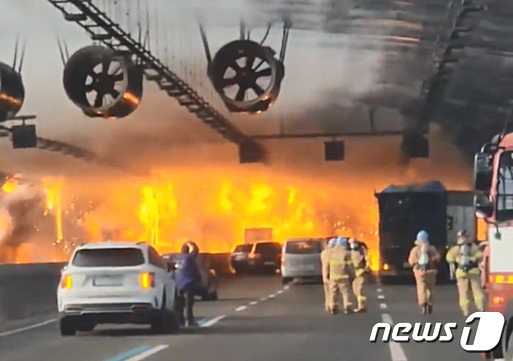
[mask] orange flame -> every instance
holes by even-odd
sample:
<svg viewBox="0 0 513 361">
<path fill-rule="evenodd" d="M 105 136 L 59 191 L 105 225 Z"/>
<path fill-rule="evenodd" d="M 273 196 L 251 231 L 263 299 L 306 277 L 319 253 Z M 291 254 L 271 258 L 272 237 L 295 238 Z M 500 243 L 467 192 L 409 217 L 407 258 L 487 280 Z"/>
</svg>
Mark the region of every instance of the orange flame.
<svg viewBox="0 0 513 361">
<path fill-rule="evenodd" d="M 2 186 L 2 191 L 9 194 L 14 192 L 17 186 L 17 182 L 16 179 L 12 178 L 10 178 L 6 180 Z"/>
<path fill-rule="evenodd" d="M 361 211 L 355 213 L 356 202 L 336 203 L 345 192 L 342 188 L 331 189 L 325 184 L 295 180 L 287 177 L 274 177 L 270 180 L 257 175 L 227 174 L 227 170 L 208 170 L 208 177 L 201 177 L 194 171 L 181 170 L 173 174 L 163 173 L 146 185 L 124 180 L 122 188 L 117 186 L 101 191 L 109 196 L 109 201 L 85 217 L 84 226 L 90 235 L 92 241 L 101 241 L 101 229 L 108 228 L 112 230 L 116 240 L 150 242 L 161 252 L 174 252 L 179 250 L 183 240 L 190 238 L 199 244 L 202 252 L 230 252 L 236 244 L 244 243 L 244 229 L 268 227 L 273 229 L 273 239 L 280 242 L 297 237 L 324 237 L 334 235 L 355 236 L 368 243 L 369 247 L 377 244 L 377 215 L 372 192 L 368 193 L 367 202 L 359 202 Z M 354 218 L 346 216 L 349 205 Z M 376 268 L 379 261 L 373 260 Z"/>
<path fill-rule="evenodd" d="M 54 211 L 55 215 L 55 228 L 58 241 L 63 239 L 63 226 L 62 203 L 62 189 L 64 181 L 62 178 L 44 178 L 42 181 L 46 198 L 46 205 L 45 214 L 49 213 L 50 211 Z"/>
</svg>

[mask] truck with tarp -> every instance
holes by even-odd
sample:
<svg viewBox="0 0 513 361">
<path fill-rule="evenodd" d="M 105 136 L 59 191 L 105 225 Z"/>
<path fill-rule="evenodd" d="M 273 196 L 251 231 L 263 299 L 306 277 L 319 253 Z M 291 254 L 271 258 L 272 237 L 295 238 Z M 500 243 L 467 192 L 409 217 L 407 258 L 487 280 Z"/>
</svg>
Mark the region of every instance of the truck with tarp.
<svg viewBox="0 0 513 361">
<path fill-rule="evenodd" d="M 472 192 L 458 191 L 448 191 L 440 181 L 431 181 L 423 184 L 399 185 L 390 185 L 375 195 L 378 201 L 379 215 L 379 257 L 380 261 L 378 275 L 383 283 L 395 279 L 410 279 L 414 276 L 411 267 L 407 262 L 409 253 L 414 244 L 417 233 L 421 230 L 427 231 L 430 237 L 430 241 L 438 250 L 442 257 L 438 271 L 438 281 L 447 282 L 449 278 L 449 268 L 444 258 L 448 247 L 455 243 L 458 229 L 466 229 L 471 237 L 475 237 L 476 229 L 476 223 Z"/>
</svg>

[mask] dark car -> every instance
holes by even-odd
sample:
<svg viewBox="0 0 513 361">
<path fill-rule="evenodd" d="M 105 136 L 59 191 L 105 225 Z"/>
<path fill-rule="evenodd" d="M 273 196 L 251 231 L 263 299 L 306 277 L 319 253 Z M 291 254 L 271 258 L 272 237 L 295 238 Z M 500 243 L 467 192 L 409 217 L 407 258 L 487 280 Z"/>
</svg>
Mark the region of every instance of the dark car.
<svg viewBox="0 0 513 361">
<path fill-rule="evenodd" d="M 251 253 L 254 244 L 241 244 L 237 245 L 231 255 L 230 260 L 231 266 L 237 274 L 245 273 L 248 269 L 249 254 Z"/>
<path fill-rule="evenodd" d="M 250 272 L 255 273 L 275 273 L 281 266 L 281 261 L 282 247 L 280 243 L 276 242 L 259 242 L 254 244 L 248 258 L 248 268 Z"/>
<path fill-rule="evenodd" d="M 218 299 L 217 286 L 218 283 L 216 273 L 214 269 L 209 268 L 208 263 L 206 259 L 203 254 L 200 254 L 198 258 L 201 277 L 202 279 L 202 287 L 198 291 L 198 296 L 204 301 L 214 301 Z M 162 257 L 166 262 L 171 262 L 175 265 L 177 260 L 181 255 L 180 253 L 169 253 L 167 254 L 163 254 Z"/>
</svg>

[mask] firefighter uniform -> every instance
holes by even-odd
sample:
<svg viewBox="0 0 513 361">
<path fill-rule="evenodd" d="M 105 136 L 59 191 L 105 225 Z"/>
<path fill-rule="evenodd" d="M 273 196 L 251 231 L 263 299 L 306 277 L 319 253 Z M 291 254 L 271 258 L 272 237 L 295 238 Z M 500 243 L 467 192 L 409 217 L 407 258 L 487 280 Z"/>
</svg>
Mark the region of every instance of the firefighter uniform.
<svg viewBox="0 0 513 361">
<path fill-rule="evenodd" d="M 355 312 L 366 312 L 366 298 L 364 290 L 365 276 L 366 272 L 368 272 L 370 264 L 368 257 L 368 249 L 365 243 L 358 241 L 354 238 L 349 238 L 349 248 L 351 255 L 351 259 L 354 270 L 354 278 L 352 284 L 352 289 L 356 299 L 358 307 Z"/>
<path fill-rule="evenodd" d="M 352 270 L 352 266 L 350 254 L 347 249 L 347 240 L 342 237 L 338 237 L 334 248 L 330 251 L 325 268 L 326 273 L 327 271 L 330 287 L 330 313 L 333 314 L 337 313 L 338 309 L 337 302 L 338 294 L 340 293 L 342 297 L 342 305 L 343 309 L 346 314 L 352 312 L 349 292 L 350 288 L 350 278 Z"/>
<path fill-rule="evenodd" d="M 325 309 L 328 313 L 332 309 L 331 304 L 330 287 L 328 275 L 328 270 L 326 266 L 329 258 L 329 254 L 331 250 L 336 244 L 336 239 L 332 237 L 329 241 L 325 249 L 321 253 L 322 274 L 324 293 Z"/>
<path fill-rule="evenodd" d="M 459 231 L 458 236 L 457 245 L 453 246 L 448 252 L 446 256 L 447 261 L 455 270 L 454 275 L 456 279 L 459 296 L 459 305 L 465 317 L 469 315 L 469 306 L 470 302 L 469 293 L 472 292 L 475 304 L 478 311 L 483 311 L 485 306 L 484 303 L 484 292 L 482 287 L 481 272 L 479 268 L 479 264 L 482 260 L 483 256 L 479 248 L 470 241 L 465 231 Z"/>
<path fill-rule="evenodd" d="M 413 268 L 416 284 L 418 303 L 423 313 L 432 313 L 433 307 L 433 297 L 436 280 L 437 269 L 436 266 L 440 259 L 440 255 L 437 249 L 433 246 L 429 244 L 429 237 L 428 233 L 424 231 L 420 231 L 417 235 L 415 245 L 410 252 L 408 259 L 408 262 Z"/>
</svg>

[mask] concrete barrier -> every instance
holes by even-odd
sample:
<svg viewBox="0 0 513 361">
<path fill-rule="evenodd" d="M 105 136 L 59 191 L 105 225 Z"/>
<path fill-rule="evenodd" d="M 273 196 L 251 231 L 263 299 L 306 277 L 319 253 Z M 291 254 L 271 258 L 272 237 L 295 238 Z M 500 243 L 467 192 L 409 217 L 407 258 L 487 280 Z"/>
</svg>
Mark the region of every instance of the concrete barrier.
<svg viewBox="0 0 513 361">
<path fill-rule="evenodd" d="M 60 276 L 60 271 L 64 265 L 63 263 L 46 263 L 44 264 L 14 264 L 0 265 L 0 323 L 11 320 L 20 319 L 52 312 L 56 312 L 56 292 Z"/>
</svg>

